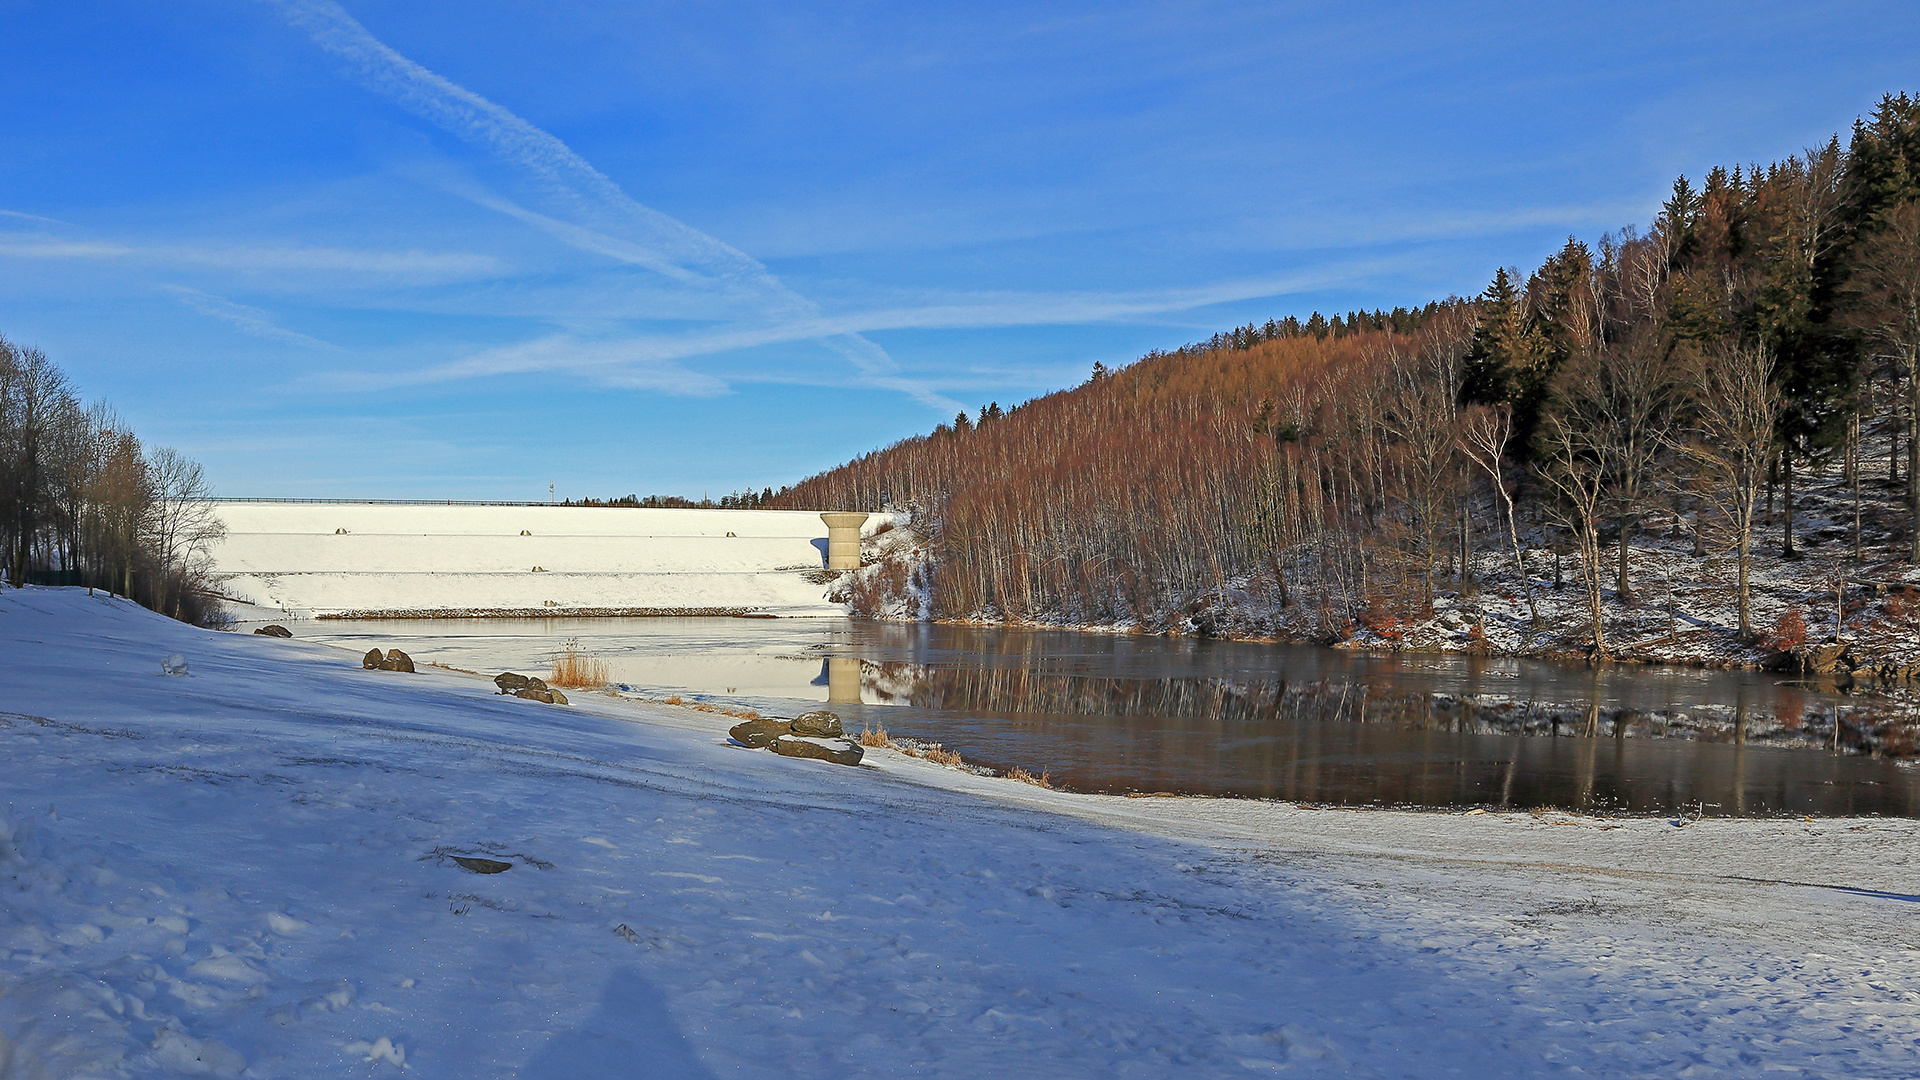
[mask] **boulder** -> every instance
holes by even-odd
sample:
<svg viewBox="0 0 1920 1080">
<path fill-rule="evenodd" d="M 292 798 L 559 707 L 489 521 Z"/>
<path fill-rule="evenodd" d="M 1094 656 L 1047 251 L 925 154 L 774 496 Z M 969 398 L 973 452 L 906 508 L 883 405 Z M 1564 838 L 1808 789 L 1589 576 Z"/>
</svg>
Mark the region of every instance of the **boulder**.
<svg viewBox="0 0 1920 1080">
<path fill-rule="evenodd" d="M 380 650 L 376 648 L 368 651 L 363 658 L 363 669 L 377 670 L 382 668 L 385 660 L 384 656 Z"/>
<path fill-rule="evenodd" d="M 1851 671 L 1851 665 L 1846 662 L 1847 645 L 1839 642 L 1827 642 L 1818 644 L 1806 644 L 1795 647 L 1792 651 L 1796 668 L 1802 673 L 1830 675 L 1840 671 Z"/>
<path fill-rule="evenodd" d="M 505 672 L 496 676 L 493 681 L 502 693 L 512 693 L 527 686 L 529 682 L 528 677 L 513 672 Z"/>
<path fill-rule="evenodd" d="M 382 669 L 410 673 L 416 670 L 410 657 L 399 649 L 388 649 L 381 665 Z"/>
<path fill-rule="evenodd" d="M 272 624 L 257 628 L 253 632 L 254 634 L 280 638 L 289 638 L 293 636 L 289 630 L 282 626 L 275 624 Z"/>
<path fill-rule="evenodd" d="M 858 765 L 863 755 L 862 748 L 855 742 L 845 739 L 814 738 L 796 735 L 778 736 L 771 745 L 771 749 L 782 756 L 817 759 L 844 765 Z"/>
<path fill-rule="evenodd" d="M 838 738 L 844 734 L 841 722 L 837 715 L 829 711 L 815 710 L 800 715 L 792 721 L 792 733 L 796 735 L 826 738 Z"/>
<path fill-rule="evenodd" d="M 510 870 L 513 865 L 509 862 L 477 857 L 452 856 L 453 861 L 462 868 L 474 873 L 485 874 L 497 874 Z"/>
<path fill-rule="evenodd" d="M 561 705 L 568 705 L 569 701 L 559 688 L 550 687 L 545 691 L 549 696 L 551 703 Z"/>
<path fill-rule="evenodd" d="M 779 736 L 792 734 L 792 724 L 787 721 L 768 719 L 755 719 L 738 724 L 729 730 L 729 736 L 735 741 L 750 748 L 768 748 Z"/>
<path fill-rule="evenodd" d="M 526 687 L 538 690 L 545 690 L 549 689 L 548 685 L 541 679 L 537 677 L 528 677 L 526 683 Z"/>
<path fill-rule="evenodd" d="M 530 687 L 524 687 L 514 692 L 514 696 L 525 699 L 538 701 L 551 704 L 553 700 L 551 693 L 544 689 L 537 689 Z"/>
</svg>

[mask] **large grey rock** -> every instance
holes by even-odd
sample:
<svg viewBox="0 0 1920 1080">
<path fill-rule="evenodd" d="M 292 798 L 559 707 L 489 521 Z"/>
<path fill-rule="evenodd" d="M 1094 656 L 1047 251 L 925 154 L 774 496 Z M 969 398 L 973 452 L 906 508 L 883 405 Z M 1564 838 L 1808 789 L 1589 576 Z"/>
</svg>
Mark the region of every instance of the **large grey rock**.
<svg viewBox="0 0 1920 1080">
<path fill-rule="evenodd" d="M 368 651 L 363 658 L 363 668 L 371 670 L 381 669 L 384 663 L 385 657 L 377 647 Z"/>
<path fill-rule="evenodd" d="M 752 748 L 769 748 L 778 737 L 792 733 L 791 722 L 771 719 L 755 719 L 738 724 L 729 730 L 729 736 L 735 741 Z"/>
<path fill-rule="evenodd" d="M 838 738 L 844 734 L 840 719 L 834 713 L 824 710 L 815 710 L 800 715 L 792 720 L 792 732 L 797 735 L 827 738 Z"/>
<path fill-rule="evenodd" d="M 528 677 L 512 672 L 505 672 L 496 676 L 493 681 L 502 693 L 512 693 L 527 686 L 529 681 Z"/>
<path fill-rule="evenodd" d="M 776 738 L 771 747 L 775 752 L 784 756 L 822 760 L 844 765 L 858 765 L 864 752 L 858 744 L 846 739 L 815 738 L 796 735 L 786 735 Z"/>
<path fill-rule="evenodd" d="M 254 629 L 253 634 L 281 638 L 289 638 L 293 636 L 288 629 L 277 624 L 271 624 Z"/>
<path fill-rule="evenodd" d="M 525 699 L 538 701 L 551 704 L 553 700 L 552 694 L 548 690 L 529 687 L 524 687 L 514 692 L 514 696 Z"/>
<path fill-rule="evenodd" d="M 569 705 L 569 700 L 559 688 L 555 687 L 548 687 L 546 691 L 549 697 L 551 703 L 561 705 Z"/>
<path fill-rule="evenodd" d="M 397 649 L 389 649 L 381 665 L 382 669 L 410 673 L 415 672 L 415 667 L 410 657 L 402 651 Z"/>
<path fill-rule="evenodd" d="M 1827 675 L 1852 670 L 1847 660 L 1848 647 L 1845 643 L 1827 642 L 1818 644 L 1809 643 L 1794 647 L 1792 651 L 1796 667 L 1800 672 Z"/>
</svg>

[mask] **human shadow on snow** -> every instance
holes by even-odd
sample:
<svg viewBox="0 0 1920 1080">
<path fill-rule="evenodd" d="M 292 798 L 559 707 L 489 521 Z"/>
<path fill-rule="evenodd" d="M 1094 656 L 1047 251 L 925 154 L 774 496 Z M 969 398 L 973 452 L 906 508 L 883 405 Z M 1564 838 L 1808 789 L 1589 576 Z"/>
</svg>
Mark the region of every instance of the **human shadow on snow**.
<svg viewBox="0 0 1920 1080">
<path fill-rule="evenodd" d="M 603 990 L 597 1011 L 572 1031 L 558 1032 L 517 1074 L 527 1080 L 594 1080 L 631 1077 L 640 1080 L 712 1080 L 712 1075 L 680 1032 L 667 1011 L 664 996 L 632 968 L 617 969 Z"/>
</svg>

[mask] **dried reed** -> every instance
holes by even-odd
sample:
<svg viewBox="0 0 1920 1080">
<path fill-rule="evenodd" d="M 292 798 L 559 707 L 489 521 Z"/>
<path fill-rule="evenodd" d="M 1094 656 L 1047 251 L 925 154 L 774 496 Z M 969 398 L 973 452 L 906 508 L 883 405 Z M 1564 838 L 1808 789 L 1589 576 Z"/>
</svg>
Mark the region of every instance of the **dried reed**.
<svg viewBox="0 0 1920 1080">
<path fill-rule="evenodd" d="M 1019 767 L 1015 766 L 1008 771 L 1006 775 L 1008 779 L 1044 788 L 1051 789 L 1050 773 L 1045 771 L 1036 776 Z"/>
<path fill-rule="evenodd" d="M 581 652 L 578 640 L 570 638 L 564 643 L 562 652 L 553 659 L 551 667 L 551 678 L 547 680 L 550 685 L 572 688 L 602 686 L 611 681 L 609 667 L 605 660 L 589 656 Z"/>
</svg>

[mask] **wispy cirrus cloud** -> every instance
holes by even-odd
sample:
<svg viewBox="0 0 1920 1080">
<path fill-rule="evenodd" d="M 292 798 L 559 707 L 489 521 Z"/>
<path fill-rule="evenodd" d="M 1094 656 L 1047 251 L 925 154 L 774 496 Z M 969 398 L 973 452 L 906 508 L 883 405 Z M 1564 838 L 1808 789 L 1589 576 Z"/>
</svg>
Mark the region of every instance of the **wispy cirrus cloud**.
<svg viewBox="0 0 1920 1080">
<path fill-rule="evenodd" d="M 425 281 L 445 281 L 498 275 L 506 267 L 505 261 L 487 254 L 361 250 L 321 247 L 276 247 L 177 245 L 139 245 L 97 240 L 71 240 L 40 236 L 0 236 L 0 258 L 134 262 L 165 267 L 189 267 L 249 271 L 271 270 L 326 271 Z"/>
<path fill-rule="evenodd" d="M 271 314 L 261 309 L 237 303 L 218 296 L 182 286 L 162 286 L 180 303 L 201 314 L 226 322 L 246 335 L 317 350 L 337 352 L 342 351 L 339 346 L 278 325 Z"/>
<path fill-rule="evenodd" d="M 677 362 L 679 357 L 704 355 L 714 350 L 698 348 L 677 350 L 647 338 L 598 341 L 558 333 L 542 338 L 486 349 L 443 364 L 407 371 L 332 371 L 313 376 L 310 382 L 352 389 L 425 385 L 469 379 L 556 372 L 571 373 L 607 386 L 653 391 L 692 397 L 714 397 L 730 391 L 726 380 L 687 368 Z"/>
<path fill-rule="evenodd" d="M 0 217 L 4 217 L 57 225 L 66 225 L 70 223 L 52 218 L 23 212 L 4 209 L 0 209 Z"/>
<path fill-rule="evenodd" d="M 332 0 L 269 0 L 320 47 L 345 61 L 358 81 L 441 129 L 487 150 L 497 159 L 521 170 L 546 206 L 536 209 L 492 194 L 469 189 L 458 193 L 482 206 L 515 218 L 578 250 L 648 270 L 696 293 L 723 291 L 735 297 L 733 314 L 709 340 L 728 340 L 738 335 L 771 334 L 775 340 L 812 340 L 851 363 L 868 384 L 899 390 L 933 407 L 946 408 L 952 403 L 917 381 L 902 376 L 885 350 L 851 330 L 814 333 L 803 328 L 821 325 L 821 310 L 739 249 L 631 198 L 614 182 L 556 137 L 494 102 L 422 66 L 383 43 Z M 422 376 L 457 378 L 491 369 L 496 349 L 465 365 L 446 365 Z M 644 338 L 601 350 L 582 343 L 575 346 L 606 357 L 650 355 L 657 346 Z M 589 365 L 607 368 L 601 380 L 655 378 L 644 366 L 619 375 L 622 360 Z M 548 358 L 556 351 L 542 340 L 519 347 L 519 355 Z M 561 370 L 577 369 L 568 361 Z"/>
<path fill-rule="evenodd" d="M 1241 279 L 1190 288 L 1123 292 L 988 292 L 919 297 L 922 302 L 869 308 L 758 325 L 725 325 L 684 332 L 629 333 L 612 340 L 563 333 L 489 349 L 443 363 L 409 370 L 370 374 L 335 370 L 315 377 L 324 384 L 343 387 L 444 384 L 473 379 L 561 372 L 604 385 L 702 397 L 728 393 L 728 381 L 684 366 L 691 359 L 800 341 L 865 340 L 861 335 L 875 331 L 1069 325 L 1151 318 L 1235 301 L 1331 288 L 1406 267 L 1409 256 L 1323 266 L 1310 273 Z M 905 393 L 931 408 L 953 411 L 960 404 L 917 380 L 870 372 L 862 377 L 862 385 Z M 734 377 L 742 381 L 822 384 L 839 381 L 791 371 Z"/>
</svg>

